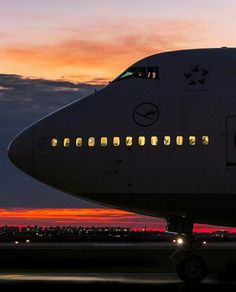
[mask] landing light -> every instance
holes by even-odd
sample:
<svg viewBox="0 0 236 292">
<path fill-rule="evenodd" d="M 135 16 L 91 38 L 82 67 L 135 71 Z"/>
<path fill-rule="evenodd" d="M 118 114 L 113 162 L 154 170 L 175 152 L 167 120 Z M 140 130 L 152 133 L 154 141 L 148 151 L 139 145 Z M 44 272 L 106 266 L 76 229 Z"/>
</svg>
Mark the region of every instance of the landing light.
<svg viewBox="0 0 236 292">
<path fill-rule="evenodd" d="M 206 245 L 208 243 L 205 241 L 203 241 L 203 245 Z"/>
<path fill-rule="evenodd" d="M 19 242 L 17 241 L 15 241 L 15 244 L 19 244 Z"/>
<path fill-rule="evenodd" d="M 178 246 L 179 245 L 183 245 L 184 244 L 184 240 L 182 238 L 178 238 L 177 241 Z"/>
<path fill-rule="evenodd" d="M 28 239 L 27 238 L 26 243 L 30 243 L 30 240 Z"/>
</svg>

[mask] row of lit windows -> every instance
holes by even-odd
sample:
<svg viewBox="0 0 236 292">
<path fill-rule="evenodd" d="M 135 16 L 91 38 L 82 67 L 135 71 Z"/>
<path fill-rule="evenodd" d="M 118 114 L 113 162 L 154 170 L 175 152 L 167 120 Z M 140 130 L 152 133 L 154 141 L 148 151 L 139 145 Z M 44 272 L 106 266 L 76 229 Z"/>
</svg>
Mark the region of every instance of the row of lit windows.
<svg viewBox="0 0 236 292">
<path fill-rule="evenodd" d="M 180 146 L 187 144 L 193 146 L 198 143 L 204 145 L 209 145 L 209 136 L 203 136 L 198 140 L 196 136 L 190 136 L 186 138 L 182 136 L 176 136 L 174 139 L 170 136 L 164 136 L 161 142 L 158 136 L 151 136 L 149 139 L 144 136 L 139 136 L 135 141 L 132 136 L 127 136 L 124 140 L 126 146 L 131 146 L 137 143 L 140 146 L 144 146 L 148 144 L 153 146 L 157 146 L 160 142 L 161 143 L 166 146 L 173 144 Z M 84 144 L 90 147 L 94 147 L 97 143 L 101 146 L 108 146 L 109 140 L 108 137 L 102 137 L 96 140 L 95 137 L 89 137 L 88 139 L 84 139 L 80 137 L 75 139 L 75 143 L 76 147 L 82 147 Z M 121 137 L 114 137 L 109 141 L 113 146 L 121 146 Z M 63 143 L 63 147 L 68 147 L 72 144 L 72 140 L 69 138 L 64 138 Z M 58 138 L 51 138 L 51 147 L 58 147 Z"/>
</svg>

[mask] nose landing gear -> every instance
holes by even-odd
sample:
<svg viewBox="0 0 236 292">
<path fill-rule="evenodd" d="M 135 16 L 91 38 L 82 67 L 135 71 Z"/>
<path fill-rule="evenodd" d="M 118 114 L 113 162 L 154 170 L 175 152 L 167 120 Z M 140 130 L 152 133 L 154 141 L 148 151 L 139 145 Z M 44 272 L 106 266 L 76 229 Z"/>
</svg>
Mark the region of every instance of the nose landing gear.
<svg viewBox="0 0 236 292">
<path fill-rule="evenodd" d="M 207 273 L 207 265 L 203 259 L 203 258 L 196 254 L 196 250 L 200 248 L 202 244 L 194 239 L 193 234 L 193 222 L 185 217 L 172 217 L 168 219 L 167 230 L 169 232 L 175 233 L 179 235 L 179 237 L 176 242 L 179 243 L 179 247 L 177 249 L 170 257 L 176 264 L 176 272 L 179 278 L 183 281 L 187 283 L 198 283 L 202 281 L 206 277 Z"/>
</svg>

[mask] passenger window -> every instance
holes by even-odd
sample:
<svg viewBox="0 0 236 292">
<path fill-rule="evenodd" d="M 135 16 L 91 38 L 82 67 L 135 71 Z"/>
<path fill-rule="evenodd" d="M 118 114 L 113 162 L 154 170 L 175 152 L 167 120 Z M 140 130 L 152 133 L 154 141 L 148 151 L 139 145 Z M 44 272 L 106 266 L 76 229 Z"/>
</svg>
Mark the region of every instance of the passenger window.
<svg viewBox="0 0 236 292">
<path fill-rule="evenodd" d="M 58 145 L 58 141 L 57 138 L 52 138 L 51 141 L 51 145 L 52 147 L 56 147 Z"/>
<path fill-rule="evenodd" d="M 107 146 L 107 137 L 101 137 L 101 146 Z"/>
<path fill-rule="evenodd" d="M 64 138 L 64 142 L 63 143 L 64 147 L 69 147 L 70 145 L 70 139 L 68 138 Z"/>
<path fill-rule="evenodd" d="M 209 143 L 209 136 L 202 136 L 202 145 L 208 145 Z"/>
<path fill-rule="evenodd" d="M 82 145 L 82 138 L 76 138 L 76 145 L 77 147 L 81 147 Z"/>
<path fill-rule="evenodd" d="M 144 146 L 145 144 L 145 137 L 143 136 L 139 136 L 138 141 L 139 146 Z"/>
<path fill-rule="evenodd" d="M 147 78 L 150 79 L 159 79 L 159 69 L 156 65 L 156 67 L 148 67 L 147 72 Z"/>
<path fill-rule="evenodd" d="M 183 136 L 177 136 L 176 139 L 176 143 L 178 146 L 182 146 L 183 144 Z"/>
<path fill-rule="evenodd" d="M 158 144 L 158 137 L 156 136 L 152 136 L 151 139 L 151 145 L 153 146 L 157 146 Z"/>
<path fill-rule="evenodd" d="M 120 144 L 120 137 L 113 137 L 113 146 L 119 146 Z"/>
<path fill-rule="evenodd" d="M 95 145 L 95 138 L 93 137 L 89 137 L 88 142 L 88 146 L 90 147 L 94 147 Z"/>
<path fill-rule="evenodd" d="M 171 143 L 171 137 L 169 136 L 164 136 L 164 144 L 165 146 L 169 146 Z"/>
<path fill-rule="evenodd" d="M 132 137 L 128 136 L 126 138 L 126 146 L 132 146 Z"/>
<path fill-rule="evenodd" d="M 189 145 L 193 146 L 196 145 L 196 136 L 189 136 Z"/>
</svg>

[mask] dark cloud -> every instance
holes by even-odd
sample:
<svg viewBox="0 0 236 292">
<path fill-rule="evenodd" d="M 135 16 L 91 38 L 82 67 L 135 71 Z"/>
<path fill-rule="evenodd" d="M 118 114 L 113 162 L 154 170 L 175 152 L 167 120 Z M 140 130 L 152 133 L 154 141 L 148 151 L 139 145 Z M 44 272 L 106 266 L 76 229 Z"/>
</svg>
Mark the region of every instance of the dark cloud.
<svg viewBox="0 0 236 292">
<path fill-rule="evenodd" d="M 83 97 L 90 94 L 96 89 L 102 88 L 101 86 L 82 83 L 74 83 L 67 81 L 54 81 L 39 79 L 24 78 L 18 75 L 0 74 L 0 171 L 0 207 L 32 207 L 36 208 L 63 207 L 90 207 L 95 205 L 62 193 L 44 185 L 29 177 L 16 168 L 8 159 L 7 154 L 7 147 L 14 136 L 30 124 L 57 109 Z"/>
</svg>

